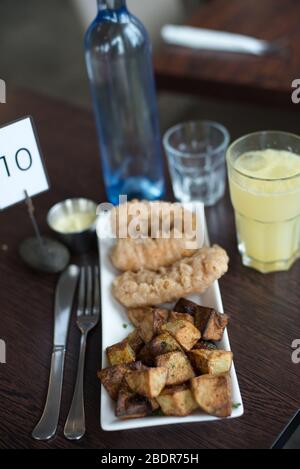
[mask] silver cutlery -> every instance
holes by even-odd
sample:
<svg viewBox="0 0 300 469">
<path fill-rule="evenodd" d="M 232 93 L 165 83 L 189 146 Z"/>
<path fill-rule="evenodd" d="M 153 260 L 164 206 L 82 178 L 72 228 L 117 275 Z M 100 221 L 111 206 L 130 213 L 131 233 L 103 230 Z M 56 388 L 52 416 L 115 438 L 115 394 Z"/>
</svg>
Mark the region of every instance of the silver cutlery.
<svg viewBox="0 0 300 469">
<path fill-rule="evenodd" d="M 84 435 L 86 430 L 85 421 L 84 394 L 83 388 L 84 380 L 84 370 L 86 349 L 87 337 L 90 331 L 98 324 L 100 312 L 99 307 L 99 278 L 98 267 L 91 268 L 90 266 L 81 268 L 78 305 L 77 318 L 77 325 L 81 333 L 81 340 L 79 360 L 76 383 L 72 402 L 69 414 L 65 425 L 64 432 L 65 437 L 70 440 L 80 440 Z"/>
<path fill-rule="evenodd" d="M 70 265 L 60 277 L 57 285 L 55 299 L 55 315 L 54 332 L 53 347 L 49 385 L 45 408 L 42 417 L 32 433 L 33 438 L 39 440 L 47 440 L 51 438 L 55 435 L 57 429 L 60 411 L 62 389 L 66 348 L 70 321 L 74 297 L 79 277 L 80 269 L 74 265 Z"/>
</svg>

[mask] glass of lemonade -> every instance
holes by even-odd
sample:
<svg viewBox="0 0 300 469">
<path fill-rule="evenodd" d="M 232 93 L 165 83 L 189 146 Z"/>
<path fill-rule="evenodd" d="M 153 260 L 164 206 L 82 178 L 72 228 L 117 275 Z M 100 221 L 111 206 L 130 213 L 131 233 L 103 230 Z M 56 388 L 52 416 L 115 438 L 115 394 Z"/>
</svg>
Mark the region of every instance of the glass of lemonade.
<svg viewBox="0 0 300 469">
<path fill-rule="evenodd" d="M 231 198 L 235 212 L 239 250 L 242 256 L 243 264 L 254 268 L 263 273 L 288 270 L 300 256 L 300 137 L 289 133 L 272 131 L 254 133 L 241 138 L 231 145 L 227 153 L 227 160 Z"/>
</svg>

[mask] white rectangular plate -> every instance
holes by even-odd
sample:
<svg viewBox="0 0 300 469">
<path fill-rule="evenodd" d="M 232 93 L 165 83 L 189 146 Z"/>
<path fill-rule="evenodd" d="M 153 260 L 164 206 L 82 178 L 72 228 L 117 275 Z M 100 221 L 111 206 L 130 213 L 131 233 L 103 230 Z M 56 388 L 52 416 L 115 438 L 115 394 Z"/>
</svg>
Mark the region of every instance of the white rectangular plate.
<svg viewBox="0 0 300 469">
<path fill-rule="evenodd" d="M 107 358 L 105 351 L 107 347 L 123 340 L 134 329 L 129 324 L 125 309 L 115 300 L 111 292 L 111 285 L 118 272 L 113 266 L 109 257 L 109 252 L 115 241 L 110 239 L 99 239 L 100 264 L 102 313 L 102 367 L 108 366 Z M 104 431 L 114 431 L 146 427 L 174 424 L 178 424 L 215 421 L 220 419 L 208 415 L 199 411 L 187 417 L 161 417 L 159 416 L 128 420 L 120 420 L 115 415 L 115 403 L 110 398 L 103 385 L 101 388 L 101 426 Z M 193 301 L 204 306 L 211 307 L 222 313 L 224 312 L 218 282 L 215 282 L 203 295 L 194 295 L 187 297 Z M 242 417 L 244 409 L 234 364 L 231 371 L 232 386 L 233 390 L 233 404 L 238 404 L 238 408 L 233 408 L 232 416 L 230 418 Z M 225 331 L 223 338 L 219 345 L 220 349 L 231 351 L 227 331 Z M 206 244 L 210 243 L 206 234 Z M 199 209 L 198 204 L 195 204 L 195 209 Z M 206 226 L 205 218 L 202 226 Z"/>
</svg>

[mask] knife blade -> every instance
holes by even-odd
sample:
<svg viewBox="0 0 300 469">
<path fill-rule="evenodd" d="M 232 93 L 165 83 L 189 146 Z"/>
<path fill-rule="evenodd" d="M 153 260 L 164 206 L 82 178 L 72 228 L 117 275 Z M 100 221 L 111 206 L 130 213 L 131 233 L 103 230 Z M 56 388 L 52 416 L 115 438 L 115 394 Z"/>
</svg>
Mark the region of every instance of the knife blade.
<svg viewBox="0 0 300 469">
<path fill-rule="evenodd" d="M 56 288 L 54 312 L 54 327 L 53 348 L 51 360 L 51 366 L 48 392 L 44 411 L 39 422 L 32 433 L 32 437 L 37 440 L 48 440 L 54 436 L 56 432 L 58 424 L 60 410 L 65 358 L 69 327 L 73 303 L 76 289 L 79 277 L 80 269 L 74 265 L 70 265 L 60 277 Z"/>
</svg>

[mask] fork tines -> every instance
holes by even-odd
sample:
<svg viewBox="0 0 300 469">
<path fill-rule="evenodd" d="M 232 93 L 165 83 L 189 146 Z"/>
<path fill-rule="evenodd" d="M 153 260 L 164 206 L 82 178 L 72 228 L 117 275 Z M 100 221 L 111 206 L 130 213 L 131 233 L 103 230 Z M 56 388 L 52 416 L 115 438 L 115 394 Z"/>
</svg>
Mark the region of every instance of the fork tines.
<svg viewBox="0 0 300 469">
<path fill-rule="evenodd" d="M 81 267 L 80 278 L 79 290 L 78 303 L 78 317 L 85 315 L 85 316 L 92 315 L 99 315 L 99 271 L 98 266 L 85 266 Z"/>
</svg>

